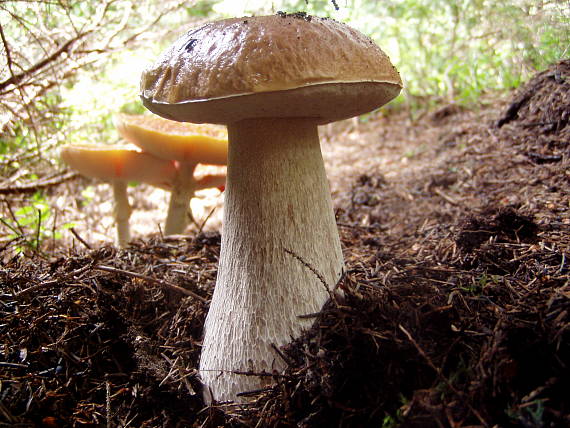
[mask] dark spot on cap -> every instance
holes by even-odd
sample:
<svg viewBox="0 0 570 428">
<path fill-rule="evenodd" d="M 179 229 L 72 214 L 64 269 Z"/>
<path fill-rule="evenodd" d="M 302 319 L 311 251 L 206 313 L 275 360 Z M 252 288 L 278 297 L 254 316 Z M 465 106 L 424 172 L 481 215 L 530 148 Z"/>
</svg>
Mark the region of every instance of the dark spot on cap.
<svg viewBox="0 0 570 428">
<path fill-rule="evenodd" d="M 184 50 L 188 52 L 191 52 L 198 41 L 198 39 L 190 39 L 186 44 L 184 47 Z"/>
</svg>

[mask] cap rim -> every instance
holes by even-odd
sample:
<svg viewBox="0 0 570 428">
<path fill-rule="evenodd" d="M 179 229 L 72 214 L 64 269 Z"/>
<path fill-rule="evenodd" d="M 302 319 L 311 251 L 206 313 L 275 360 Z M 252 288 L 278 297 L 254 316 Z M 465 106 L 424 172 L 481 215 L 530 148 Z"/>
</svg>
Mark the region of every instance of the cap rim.
<svg viewBox="0 0 570 428">
<path fill-rule="evenodd" d="M 356 116 L 381 107 L 396 97 L 402 89 L 402 82 L 380 81 L 359 81 L 355 82 L 333 82 L 313 84 L 284 90 L 244 93 L 212 98 L 187 100 L 175 103 L 155 100 L 145 96 L 144 91 L 139 95 L 145 107 L 154 113 L 167 119 L 185 122 L 227 124 L 246 119 L 278 117 L 296 117 L 315 118 L 316 124 L 324 124 Z"/>
</svg>

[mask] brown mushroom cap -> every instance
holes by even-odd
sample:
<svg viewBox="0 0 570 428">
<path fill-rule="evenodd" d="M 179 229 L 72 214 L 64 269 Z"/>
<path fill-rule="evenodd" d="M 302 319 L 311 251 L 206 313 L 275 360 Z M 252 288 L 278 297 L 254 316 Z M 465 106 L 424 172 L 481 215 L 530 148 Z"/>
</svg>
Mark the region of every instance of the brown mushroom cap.
<svg viewBox="0 0 570 428">
<path fill-rule="evenodd" d="M 141 98 L 148 109 L 166 118 L 179 121 L 226 124 L 249 118 L 268 117 L 313 117 L 317 123 L 326 123 L 365 113 L 381 106 L 397 96 L 402 86 L 400 76 L 386 55 L 372 40 L 346 25 L 330 19 L 313 17 L 302 14 L 280 14 L 269 16 L 235 18 L 209 23 L 182 36 L 152 65 L 144 71 L 141 81 Z"/>
</svg>

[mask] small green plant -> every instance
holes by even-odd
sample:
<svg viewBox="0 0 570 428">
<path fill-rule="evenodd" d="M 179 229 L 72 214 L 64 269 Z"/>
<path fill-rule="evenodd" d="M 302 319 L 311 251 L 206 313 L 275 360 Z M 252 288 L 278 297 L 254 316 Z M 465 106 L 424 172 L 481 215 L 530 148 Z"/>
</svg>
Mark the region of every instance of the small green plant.
<svg viewBox="0 0 570 428">
<path fill-rule="evenodd" d="M 421 146 L 409 149 L 404 152 L 403 155 L 404 158 L 411 159 L 416 157 L 426 152 L 427 148 L 426 149 L 426 145 L 422 144 Z"/>
<path fill-rule="evenodd" d="M 500 275 L 488 275 L 487 273 L 483 273 L 477 278 L 473 278 L 470 284 L 460 286 L 461 289 L 473 295 L 480 295 L 487 286 L 491 283 L 497 285 L 500 281 Z"/>
<path fill-rule="evenodd" d="M 60 239 L 62 230 L 68 229 L 74 226 L 74 223 L 67 223 L 62 225 L 57 228 L 53 227 L 49 228 L 48 221 L 52 215 L 52 212 L 49 205 L 41 192 L 38 192 L 32 196 L 29 204 L 22 207 L 16 210 L 6 207 L 10 217 L 6 218 L 0 217 L 0 221 L 9 231 L 7 239 L 15 243 L 14 248 L 16 254 L 21 254 L 29 250 L 37 253 L 40 249 L 41 244 L 46 238 Z"/>
<path fill-rule="evenodd" d="M 521 423 L 525 426 L 539 427 L 543 427 L 545 424 L 543 419 L 544 415 L 544 405 L 545 399 L 537 399 L 530 402 L 510 407 L 506 411 L 508 417 L 514 421 Z"/>
<path fill-rule="evenodd" d="M 86 206 L 91 202 L 92 202 L 95 196 L 95 190 L 94 186 L 90 185 L 84 188 L 81 192 L 82 202 L 81 201 L 82 206 Z"/>
<path fill-rule="evenodd" d="M 390 415 L 386 415 L 383 420 L 382 423 L 382 428 L 394 428 L 398 426 L 398 423 L 396 418 Z"/>
<path fill-rule="evenodd" d="M 544 409 L 544 403 L 543 405 L 544 400 L 537 400 L 532 403 L 532 406 L 525 407 L 523 410 L 527 413 L 533 425 L 538 427 L 544 425 L 543 421 Z"/>
<path fill-rule="evenodd" d="M 489 283 L 496 285 L 499 283 L 499 275 L 488 275 L 487 273 L 483 273 L 478 279 L 478 284 L 481 289 L 485 288 Z"/>
<path fill-rule="evenodd" d="M 404 395 L 400 394 L 399 397 L 400 404 L 400 408 L 396 410 L 396 413 L 392 415 L 390 414 L 385 414 L 384 419 L 383 417 L 381 428 L 395 428 L 401 425 L 403 419 L 402 410 L 400 410 L 410 402 Z"/>
</svg>

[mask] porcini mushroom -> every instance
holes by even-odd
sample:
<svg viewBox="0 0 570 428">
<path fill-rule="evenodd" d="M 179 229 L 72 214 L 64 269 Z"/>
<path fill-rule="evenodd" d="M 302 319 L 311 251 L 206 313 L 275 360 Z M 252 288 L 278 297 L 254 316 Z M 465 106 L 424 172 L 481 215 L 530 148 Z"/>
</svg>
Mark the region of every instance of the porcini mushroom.
<svg viewBox="0 0 570 428">
<path fill-rule="evenodd" d="M 178 174 L 174 180 L 164 231 L 166 235 L 182 234 L 187 223 L 187 213 L 189 209 L 189 203 L 196 190 L 204 187 L 194 179 L 194 174 L 197 164 L 226 165 L 227 161 L 227 133 L 225 128 L 219 126 L 190 124 L 177 122 L 156 116 L 118 114 L 115 118 L 116 127 L 123 138 L 139 147 L 144 151 L 162 159 L 173 160 L 178 163 Z"/>
<path fill-rule="evenodd" d="M 353 29 L 334 20 L 312 17 L 302 13 L 230 19 L 210 23 L 186 33 L 143 73 L 141 81 L 141 98 L 148 109 L 166 118 L 179 121 L 227 124 L 229 140 L 228 169 L 220 260 L 217 281 L 206 322 L 200 365 L 206 400 L 239 400 L 237 393 L 262 387 L 267 378 L 242 374 L 281 370 L 285 364 L 273 349 L 289 342 L 311 324 L 311 320 L 300 316 L 320 311 L 342 274 L 344 263 L 321 152 L 317 126 L 372 111 L 396 97 L 402 86 L 400 76 L 386 55 L 372 40 Z"/>
<path fill-rule="evenodd" d="M 125 247 L 130 240 L 130 233 L 129 220 L 131 213 L 131 208 L 128 200 L 127 187 L 129 181 L 137 181 L 163 188 L 170 188 L 177 174 L 176 166 L 173 161 L 169 161 L 157 158 L 149 154 L 125 145 L 69 145 L 61 148 L 61 157 L 65 163 L 83 175 L 112 183 L 114 199 L 114 213 L 117 229 L 117 242 L 120 247 Z"/>
</svg>

